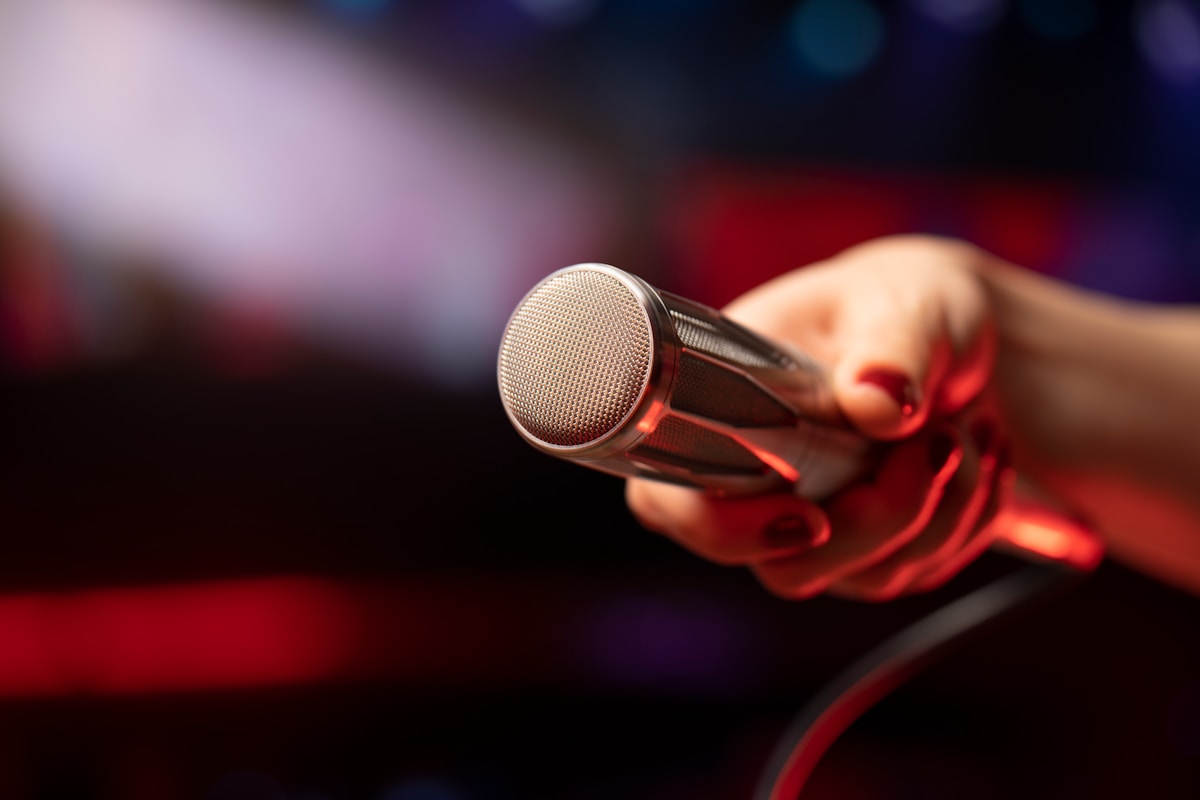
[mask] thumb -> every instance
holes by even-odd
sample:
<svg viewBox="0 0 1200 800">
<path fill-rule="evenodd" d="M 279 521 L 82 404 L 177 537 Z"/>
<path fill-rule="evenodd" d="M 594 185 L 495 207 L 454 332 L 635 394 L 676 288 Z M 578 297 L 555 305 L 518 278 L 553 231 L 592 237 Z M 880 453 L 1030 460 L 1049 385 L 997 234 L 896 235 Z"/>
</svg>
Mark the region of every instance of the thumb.
<svg viewBox="0 0 1200 800">
<path fill-rule="evenodd" d="M 918 430 L 930 415 L 930 397 L 951 362 L 951 347 L 941 315 L 935 306 L 914 309 L 880 299 L 845 305 L 839 325 L 840 353 L 832 374 L 833 392 L 838 405 L 853 425 L 871 437 L 888 440 L 903 438 Z"/>
</svg>

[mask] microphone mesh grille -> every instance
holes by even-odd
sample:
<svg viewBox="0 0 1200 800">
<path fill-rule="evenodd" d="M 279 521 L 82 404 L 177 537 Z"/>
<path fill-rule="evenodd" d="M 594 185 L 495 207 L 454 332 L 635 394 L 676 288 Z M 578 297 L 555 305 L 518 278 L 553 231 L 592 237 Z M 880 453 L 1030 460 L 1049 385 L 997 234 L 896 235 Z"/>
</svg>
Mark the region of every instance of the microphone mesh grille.
<svg viewBox="0 0 1200 800">
<path fill-rule="evenodd" d="M 653 357 L 653 340 L 649 319 L 639 299 L 616 278 L 594 269 L 569 270 L 544 281 L 525 298 L 511 317 L 501 343 L 498 370 L 502 400 L 512 417 L 528 434 L 549 445 L 568 447 L 586 445 L 615 430 L 631 414 L 649 379 Z"/>
</svg>

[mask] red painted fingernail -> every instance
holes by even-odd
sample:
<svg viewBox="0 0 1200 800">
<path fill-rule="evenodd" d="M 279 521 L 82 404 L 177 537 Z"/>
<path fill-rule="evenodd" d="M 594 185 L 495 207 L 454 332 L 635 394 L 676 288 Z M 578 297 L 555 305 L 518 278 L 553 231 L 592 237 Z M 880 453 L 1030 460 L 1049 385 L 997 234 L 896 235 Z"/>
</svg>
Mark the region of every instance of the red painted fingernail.
<svg viewBox="0 0 1200 800">
<path fill-rule="evenodd" d="M 911 416 L 914 412 L 917 404 L 916 393 L 912 383 L 907 377 L 900 373 L 886 369 L 876 368 L 864 371 L 858 378 L 860 382 L 872 385 L 882 390 L 889 395 L 900 408 L 901 412 L 904 416 Z"/>
</svg>

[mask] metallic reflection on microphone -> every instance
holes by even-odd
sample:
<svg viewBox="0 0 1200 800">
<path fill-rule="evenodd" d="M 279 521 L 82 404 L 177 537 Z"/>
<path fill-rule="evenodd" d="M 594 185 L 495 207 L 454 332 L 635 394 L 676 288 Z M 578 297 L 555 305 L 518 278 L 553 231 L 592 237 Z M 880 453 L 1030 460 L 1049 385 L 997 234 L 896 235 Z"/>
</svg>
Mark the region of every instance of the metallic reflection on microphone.
<svg viewBox="0 0 1200 800">
<path fill-rule="evenodd" d="M 733 494 L 748 494 L 791 486 L 800 494 L 819 499 L 859 475 L 869 461 L 870 444 L 842 421 L 821 368 L 804 354 L 767 341 L 706 306 L 655 288 L 636 276 L 607 264 L 588 263 L 557 270 L 535 286 L 514 310 L 503 336 L 498 362 L 499 391 L 510 421 L 527 442 L 545 453 L 622 477 L 646 477 Z"/>
</svg>

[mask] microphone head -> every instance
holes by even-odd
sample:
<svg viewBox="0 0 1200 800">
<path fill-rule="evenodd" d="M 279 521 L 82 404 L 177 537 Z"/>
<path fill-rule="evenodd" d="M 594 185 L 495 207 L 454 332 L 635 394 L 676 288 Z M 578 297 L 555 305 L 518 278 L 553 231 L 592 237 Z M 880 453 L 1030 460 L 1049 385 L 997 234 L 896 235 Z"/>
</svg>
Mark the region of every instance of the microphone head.
<svg viewBox="0 0 1200 800">
<path fill-rule="evenodd" d="M 605 264 L 586 263 L 560 269 L 539 282 L 516 307 L 504 331 L 497 365 L 501 400 L 512 425 L 526 441 L 542 452 L 616 475 L 651 478 L 728 493 L 745 493 L 789 486 L 814 494 L 832 489 L 855 467 L 858 445 L 830 427 L 832 399 L 819 368 L 800 353 L 784 349 L 727 319 L 719 311 L 655 288 L 634 275 Z"/>
<path fill-rule="evenodd" d="M 664 308 L 655 291 L 636 277 L 602 264 L 581 264 L 555 271 L 535 286 L 517 306 L 505 328 L 499 353 L 498 374 L 501 399 L 512 423 L 526 439 L 539 448 L 575 456 L 622 445 L 616 442 L 666 391 L 678 347 L 670 327 L 663 325 Z"/>
</svg>

